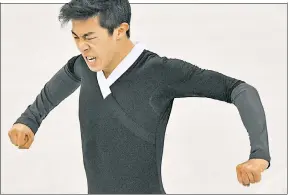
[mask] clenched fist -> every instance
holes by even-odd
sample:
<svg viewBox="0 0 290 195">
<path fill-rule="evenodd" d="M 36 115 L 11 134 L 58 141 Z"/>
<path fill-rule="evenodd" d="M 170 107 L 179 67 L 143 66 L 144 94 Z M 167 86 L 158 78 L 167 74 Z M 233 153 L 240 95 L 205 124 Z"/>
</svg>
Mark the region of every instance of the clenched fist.
<svg viewBox="0 0 290 195">
<path fill-rule="evenodd" d="M 265 170 L 266 170 L 269 164 L 268 161 L 267 161 L 263 159 L 251 159 L 239 165 L 236 168 L 237 176 L 239 183 L 240 183 L 245 186 L 249 186 L 251 183 L 253 184 L 261 181 L 261 173 Z"/>
<path fill-rule="evenodd" d="M 34 139 L 34 134 L 32 130 L 27 126 L 23 124 L 17 123 L 16 125 L 15 123 L 9 131 L 8 134 L 11 141 L 16 147 L 17 145 L 19 149 L 29 149 Z"/>
</svg>

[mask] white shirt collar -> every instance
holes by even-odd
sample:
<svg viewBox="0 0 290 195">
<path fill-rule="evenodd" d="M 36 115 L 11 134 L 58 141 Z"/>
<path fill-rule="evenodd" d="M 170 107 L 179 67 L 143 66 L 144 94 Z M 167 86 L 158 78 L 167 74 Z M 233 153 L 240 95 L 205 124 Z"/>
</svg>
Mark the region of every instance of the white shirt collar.
<svg viewBox="0 0 290 195">
<path fill-rule="evenodd" d="M 141 55 L 145 48 L 145 45 L 139 42 L 136 42 L 135 45 L 128 55 L 123 59 L 120 63 L 113 71 L 106 80 L 104 73 L 102 72 L 104 71 L 98 71 L 97 73 L 97 77 L 100 88 L 104 99 L 111 93 L 110 86 L 122 75 L 130 68 L 140 55 Z"/>
</svg>

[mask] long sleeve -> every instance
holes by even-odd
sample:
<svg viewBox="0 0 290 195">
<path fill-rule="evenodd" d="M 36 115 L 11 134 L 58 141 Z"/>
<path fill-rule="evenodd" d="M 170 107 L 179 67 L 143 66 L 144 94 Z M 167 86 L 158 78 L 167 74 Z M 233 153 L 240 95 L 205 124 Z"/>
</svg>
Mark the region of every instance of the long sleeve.
<svg viewBox="0 0 290 195">
<path fill-rule="evenodd" d="M 267 160 L 269 163 L 268 168 L 270 167 L 270 163 L 271 159 L 269 150 L 268 135 L 267 129 L 266 118 L 263 106 L 257 89 L 250 85 L 246 83 L 242 83 L 235 88 L 232 92 L 231 98 L 233 103 L 237 108 L 241 117 L 243 123 L 248 132 L 250 140 L 251 146 L 250 159 L 258 158 Z"/>
<path fill-rule="evenodd" d="M 31 128 L 34 134 L 37 132 L 42 122 L 50 112 L 52 110 L 58 105 L 66 98 L 74 92 L 80 85 L 81 78 L 80 71 L 79 67 L 75 63 L 77 59 L 80 55 L 71 58 L 68 61 L 43 87 L 32 104 L 30 104 L 17 120 L 13 124 L 19 123 L 24 124 Z"/>
<path fill-rule="evenodd" d="M 243 81 L 230 77 L 215 71 L 203 69 L 197 66 L 182 60 L 164 58 L 165 70 L 167 77 L 168 88 L 175 98 L 184 97 L 206 97 L 234 104 L 237 108 L 241 117 L 243 123 L 248 133 L 250 140 L 251 149 L 249 159 L 257 158 L 268 160 L 270 167 L 270 158 L 266 120 L 264 110 L 257 90 L 252 86 Z"/>
</svg>

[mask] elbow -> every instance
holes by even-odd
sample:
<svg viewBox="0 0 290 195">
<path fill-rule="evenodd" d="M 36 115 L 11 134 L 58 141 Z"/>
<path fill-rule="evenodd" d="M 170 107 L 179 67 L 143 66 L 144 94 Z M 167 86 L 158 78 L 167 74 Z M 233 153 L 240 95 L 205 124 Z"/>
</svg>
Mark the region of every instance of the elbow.
<svg viewBox="0 0 290 195">
<path fill-rule="evenodd" d="M 230 93 L 231 94 L 230 97 L 230 103 L 235 103 L 235 102 L 241 95 L 245 93 L 249 93 L 258 95 L 258 90 L 253 86 L 245 82 L 241 82 L 243 83 L 240 83 L 233 88 Z"/>
</svg>

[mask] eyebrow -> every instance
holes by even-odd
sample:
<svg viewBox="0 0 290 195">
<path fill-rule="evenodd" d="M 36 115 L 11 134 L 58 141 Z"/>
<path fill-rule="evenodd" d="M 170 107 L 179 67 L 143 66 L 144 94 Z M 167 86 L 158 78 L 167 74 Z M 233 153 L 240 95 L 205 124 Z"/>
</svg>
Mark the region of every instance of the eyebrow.
<svg viewBox="0 0 290 195">
<path fill-rule="evenodd" d="M 89 33 L 85 33 L 82 37 L 86 37 L 90 35 L 96 33 L 94 32 L 87 32 Z M 72 34 L 75 34 L 73 35 L 78 36 L 76 33 L 71 30 Z"/>
</svg>

